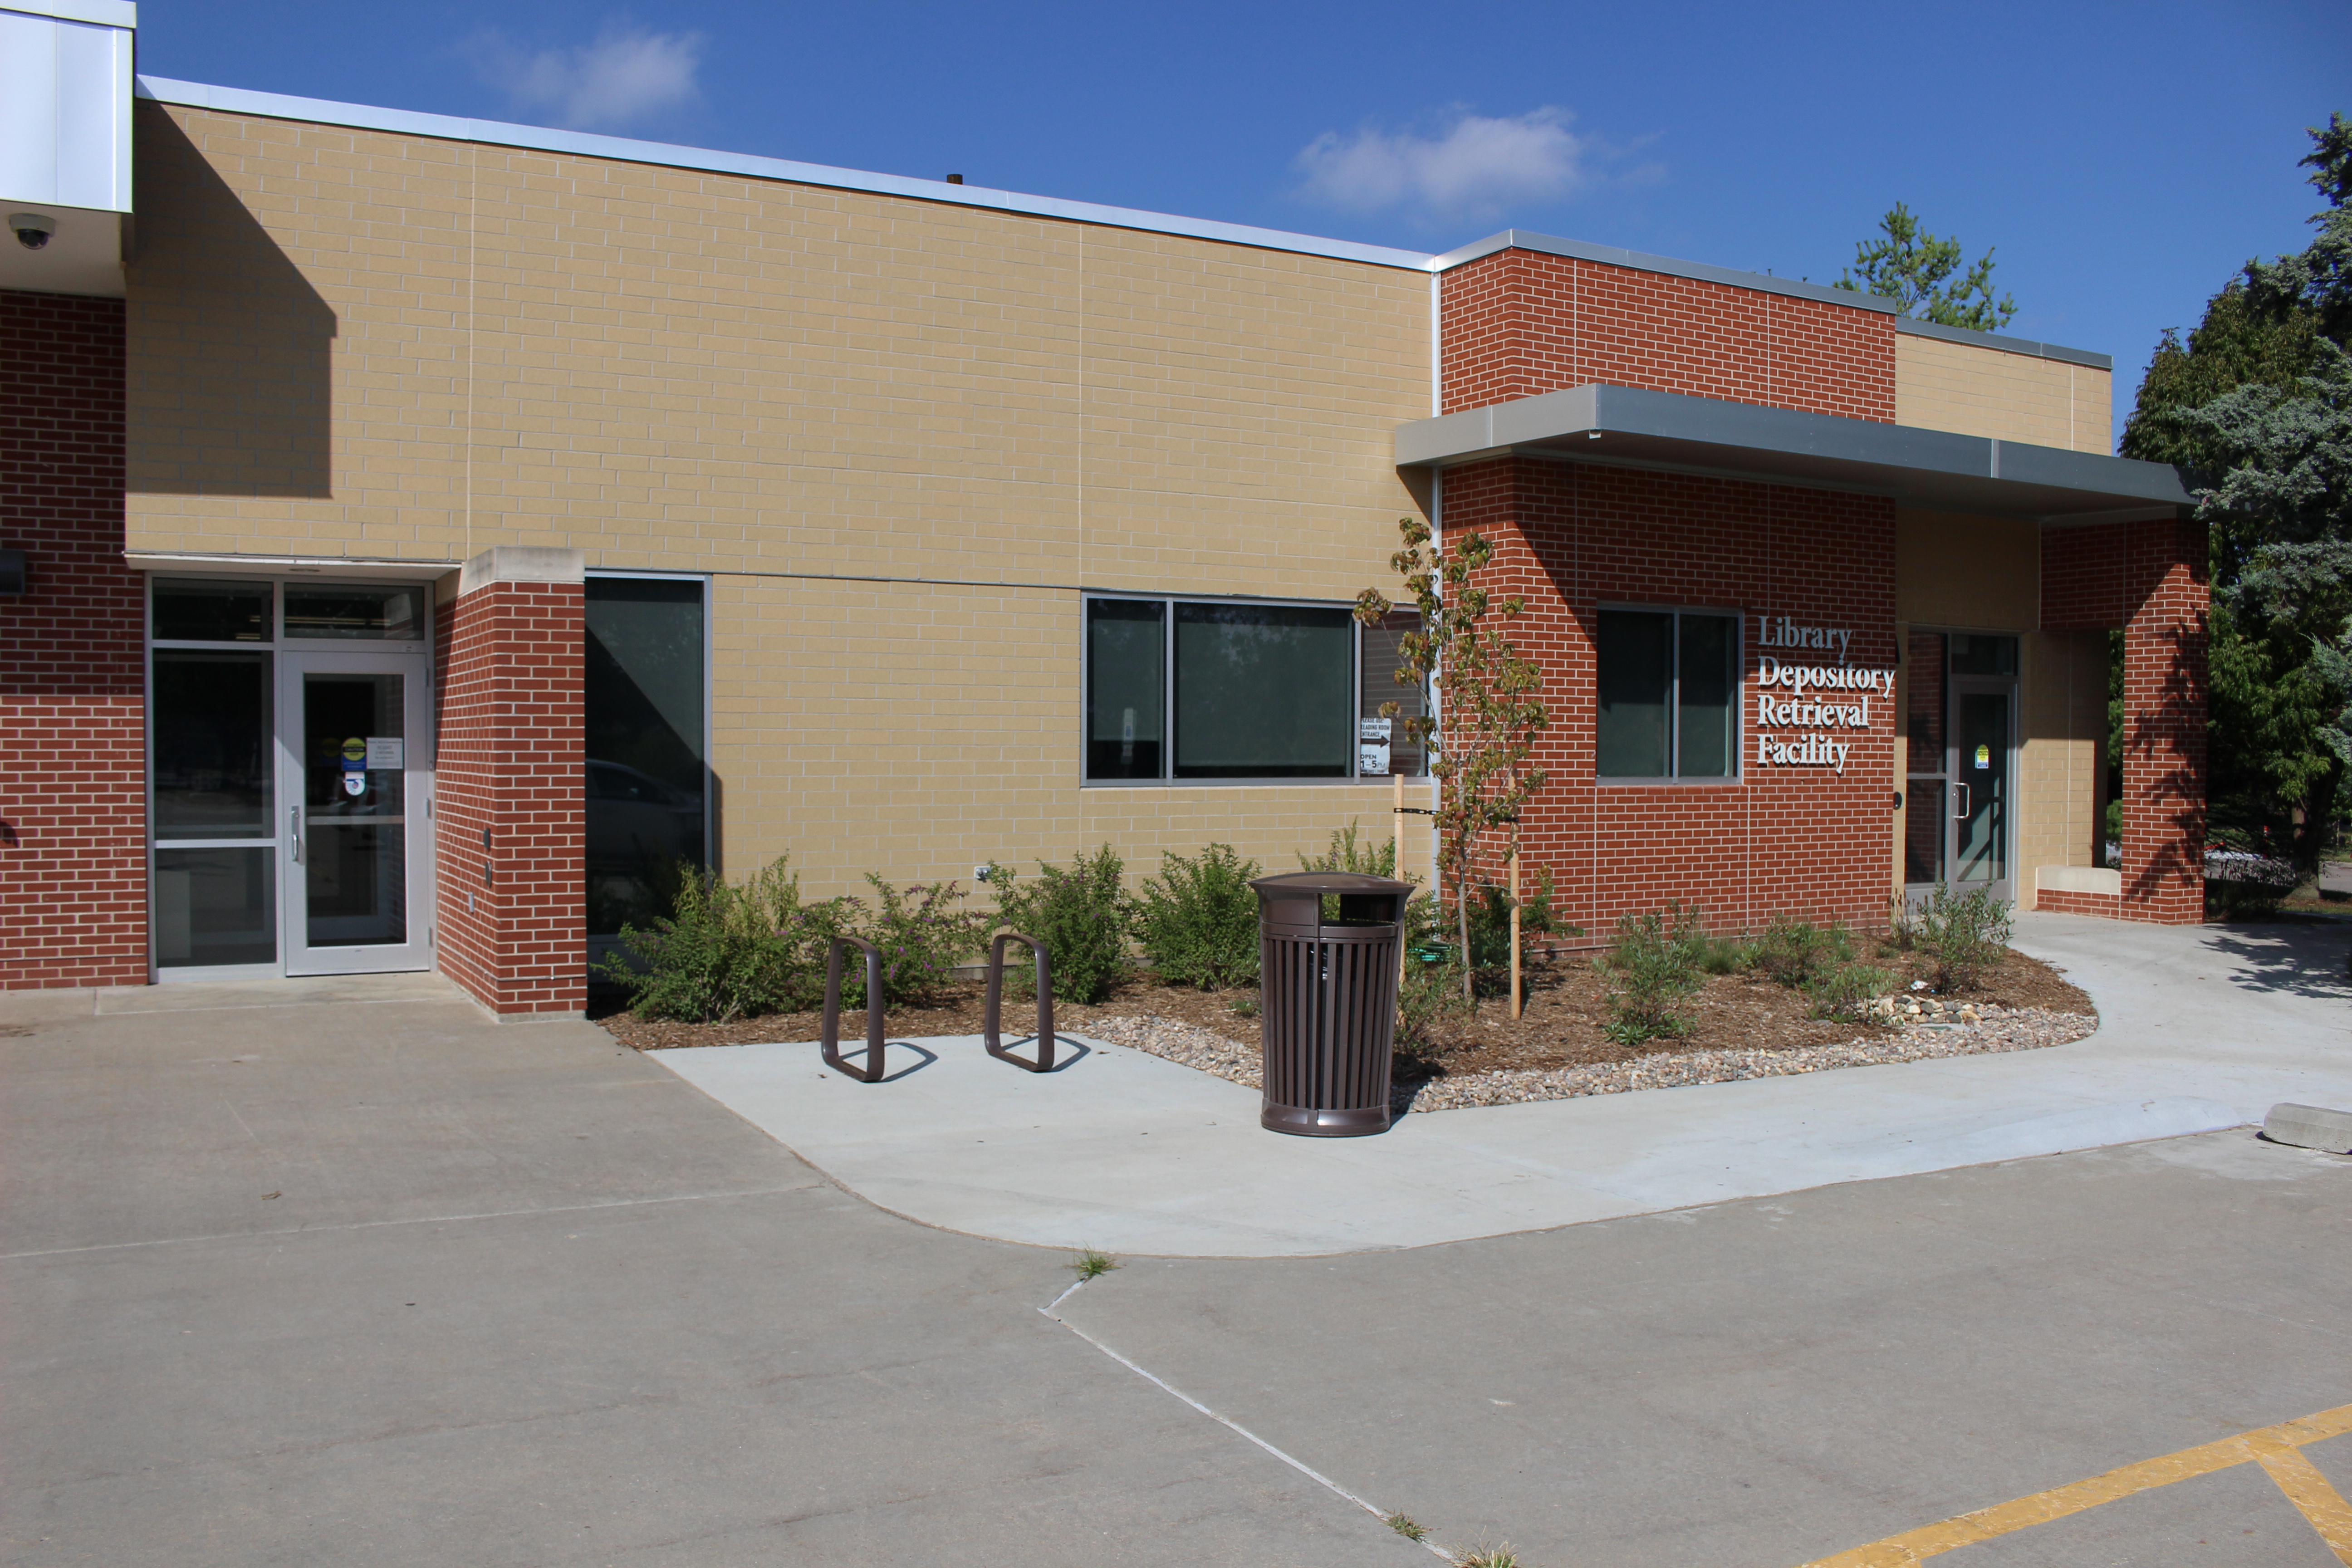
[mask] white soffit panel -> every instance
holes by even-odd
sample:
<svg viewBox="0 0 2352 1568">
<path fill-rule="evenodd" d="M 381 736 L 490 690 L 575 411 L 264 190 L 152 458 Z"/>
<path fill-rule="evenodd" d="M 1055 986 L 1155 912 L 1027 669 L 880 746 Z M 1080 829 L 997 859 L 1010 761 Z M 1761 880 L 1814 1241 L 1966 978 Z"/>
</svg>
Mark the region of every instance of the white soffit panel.
<svg viewBox="0 0 2352 1568">
<path fill-rule="evenodd" d="M 133 34 L 129 27 L 74 18 L 101 13 L 92 5 L 63 6 L 74 16 L 42 15 L 16 8 L 0 9 L 0 200 L 14 208 L 58 206 L 126 214 L 131 204 L 131 123 Z"/>
</svg>

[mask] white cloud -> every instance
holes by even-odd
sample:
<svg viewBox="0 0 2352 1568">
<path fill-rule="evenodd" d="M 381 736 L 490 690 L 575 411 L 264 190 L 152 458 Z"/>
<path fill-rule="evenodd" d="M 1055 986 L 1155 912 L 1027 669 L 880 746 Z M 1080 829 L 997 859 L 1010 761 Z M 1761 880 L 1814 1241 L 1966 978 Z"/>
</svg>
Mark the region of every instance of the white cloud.
<svg viewBox="0 0 2352 1568">
<path fill-rule="evenodd" d="M 547 116 L 562 128 L 614 131 L 695 101 L 700 96 L 696 79 L 704 40 L 699 33 L 658 34 L 616 27 L 608 27 L 593 44 L 529 52 L 493 34 L 477 39 L 474 49 L 478 68 L 487 80 L 506 89 L 521 110 Z"/>
<path fill-rule="evenodd" d="M 1307 176 L 1299 195 L 1326 205 L 1360 212 L 1402 208 L 1433 219 L 1494 216 L 1508 205 L 1549 202 L 1575 195 L 1599 182 L 1593 163 L 1605 153 L 1597 138 L 1578 135 L 1570 129 L 1570 113 L 1558 107 L 1545 107 L 1512 118 L 1486 117 L 1458 110 L 1435 134 L 1364 127 L 1348 136 L 1327 131 L 1299 153 L 1295 164 Z"/>
</svg>

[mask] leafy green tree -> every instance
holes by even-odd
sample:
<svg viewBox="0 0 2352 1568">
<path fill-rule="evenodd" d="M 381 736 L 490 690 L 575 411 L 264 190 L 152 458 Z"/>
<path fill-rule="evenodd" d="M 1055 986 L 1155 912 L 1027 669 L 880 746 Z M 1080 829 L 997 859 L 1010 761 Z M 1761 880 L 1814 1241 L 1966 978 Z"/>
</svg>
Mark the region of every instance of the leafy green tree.
<svg viewBox="0 0 2352 1568">
<path fill-rule="evenodd" d="M 1410 742 L 1429 749 L 1431 773 L 1440 783 L 1436 816 L 1441 889 L 1451 883 L 1461 954 L 1463 995 L 1471 999 L 1475 982 L 1469 962 L 1473 892 L 1482 837 L 1497 827 L 1507 828 L 1506 854 L 1518 852 L 1520 810 L 1547 780 L 1531 761 L 1534 735 L 1548 726 L 1548 711 L 1539 699 L 1542 669 L 1510 643 L 1501 624 L 1525 612 L 1522 595 L 1493 595 L 1475 579 L 1493 561 L 1493 546 L 1475 531 L 1459 536 L 1451 552 L 1433 543 L 1427 524 L 1409 516 L 1398 523 L 1403 545 L 1391 559 L 1420 614 L 1420 628 L 1400 638 L 1398 683 L 1435 689 L 1440 703 L 1423 705 L 1423 716 L 1399 719 L 1400 703 L 1383 703 L 1381 714 L 1401 723 Z M 1393 606 L 1376 588 L 1359 595 L 1355 615 L 1366 626 L 1377 626 Z"/>
<path fill-rule="evenodd" d="M 2200 517 L 2210 525 L 2215 608 L 2211 629 L 2211 793 L 2216 826 L 2227 837 L 2271 840 L 2307 864 L 2317 858 L 2328 818 L 2343 811 L 2352 767 L 2352 126 L 2335 114 L 2304 162 L 2330 205 L 2313 219 L 2320 233 L 2303 253 L 2252 262 L 2215 297 L 2185 343 L 2171 331 L 2161 338 L 2121 443 L 2125 455 L 2194 467 L 2211 482 L 2199 490 Z"/>
<path fill-rule="evenodd" d="M 1992 291 L 1993 251 L 1990 249 L 1963 273 L 1963 249 L 1958 240 L 1928 233 L 1900 201 L 1880 221 L 1880 237 L 1857 244 L 1855 263 L 1842 275 L 1835 287 L 1895 300 L 1900 315 L 1948 326 L 1992 332 L 2007 325 L 2018 311 L 2012 298 L 2005 293 L 1996 300 Z"/>
</svg>

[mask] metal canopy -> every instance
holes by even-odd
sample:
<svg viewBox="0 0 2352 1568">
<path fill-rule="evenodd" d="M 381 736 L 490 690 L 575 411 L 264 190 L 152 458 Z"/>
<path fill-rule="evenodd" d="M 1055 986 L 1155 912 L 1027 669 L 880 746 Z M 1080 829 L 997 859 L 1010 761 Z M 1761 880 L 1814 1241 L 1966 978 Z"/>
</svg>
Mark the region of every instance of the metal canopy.
<svg viewBox="0 0 2352 1568">
<path fill-rule="evenodd" d="M 1396 465 L 1441 468 L 1515 453 L 1893 496 L 1902 505 L 1925 510 L 2028 518 L 2056 525 L 2163 516 L 2196 504 L 2191 475 L 2172 466 L 2041 446 L 1644 390 L 1591 384 L 1402 425 L 1394 435 Z"/>
</svg>

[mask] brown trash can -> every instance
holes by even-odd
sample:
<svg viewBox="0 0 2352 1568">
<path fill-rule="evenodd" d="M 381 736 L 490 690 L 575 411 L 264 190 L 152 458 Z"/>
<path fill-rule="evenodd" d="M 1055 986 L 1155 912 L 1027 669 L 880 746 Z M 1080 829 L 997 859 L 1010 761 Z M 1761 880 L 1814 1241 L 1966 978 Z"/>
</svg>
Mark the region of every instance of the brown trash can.
<svg viewBox="0 0 2352 1568">
<path fill-rule="evenodd" d="M 1264 1079 L 1263 1127 L 1307 1137 L 1378 1134 L 1388 1127 L 1402 910 L 1412 885 L 1358 873 L 1300 872 L 1259 879 L 1250 884 L 1261 898 L 1261 1014 Z M 1337 923 L 1323 920 L 1324 896 L 1338 898 Z"/>
</svg>

